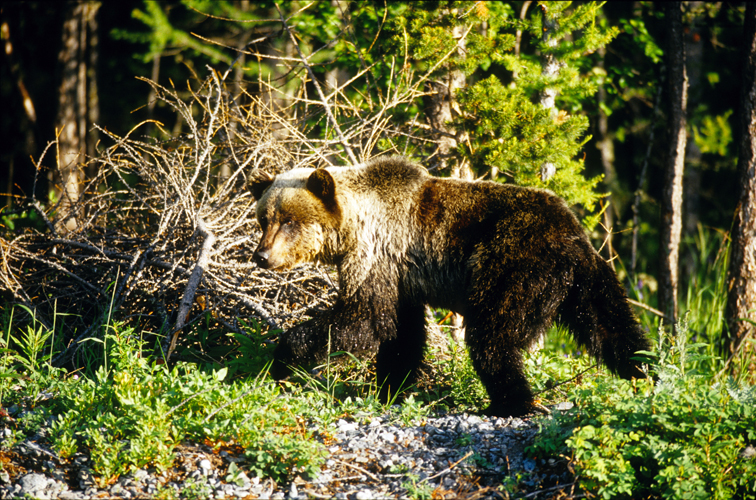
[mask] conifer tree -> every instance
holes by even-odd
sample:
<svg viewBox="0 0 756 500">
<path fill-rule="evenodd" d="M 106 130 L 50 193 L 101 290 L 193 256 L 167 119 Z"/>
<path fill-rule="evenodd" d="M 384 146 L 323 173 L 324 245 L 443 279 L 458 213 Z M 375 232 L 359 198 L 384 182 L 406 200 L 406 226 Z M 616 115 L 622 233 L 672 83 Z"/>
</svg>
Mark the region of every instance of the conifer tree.
<svg viewBox="0 0 756 500">
<path fill-rule="evenodd" d="M 607 44 L 618 32 L 615 28 L 603 29 L 595 22 L 601 5 L 594 3 L 572 6 L 570 2 L 542 2 L 523 20 L 517 19 L 511 6 L 503 3 L 465 2 L 418 2 L 393 21 L 393 50 L 406 49 L 412 60 L 421 67 L 430 68 L 447 58 L 438 68 L 438 77 L 459 70 L 467 77 L 467 84 L 450 97 L 459 108 L 453 120 L 453 128 L 460 140 L 456 149 L 459 156 L 469 163 L 478 177 L 498 170 L 506 180 L 523 185 L 549 188 L 573 203 L 579 203 L 590 209 L 601 196 L 595 190 L 600 178 L 584 178 L 580 150 L 587 140 L 588 118 L 581 114 L 583 102 L 596 92 L 596 84 L 592 77 L 584 73 L 584 56 Z M 514 32 L 519 29 L 525 32 L 527 45 L 516 56 Z M 463 25 L 466 35 L 464 57 L 451 50 L 460 43 L 458 25 Z M 541 175 L 543 164 L 551 164 L 550 175 Z M 544 23 L 543 11 L 548 13 L 548 23 Z"/>
</svg>

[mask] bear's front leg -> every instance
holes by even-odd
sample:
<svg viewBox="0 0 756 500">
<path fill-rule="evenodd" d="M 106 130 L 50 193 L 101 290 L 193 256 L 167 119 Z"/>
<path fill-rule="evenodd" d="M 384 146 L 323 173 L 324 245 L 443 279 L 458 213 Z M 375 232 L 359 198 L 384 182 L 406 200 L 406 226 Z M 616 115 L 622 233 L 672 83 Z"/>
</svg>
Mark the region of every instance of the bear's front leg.
<svg viewBox="0 0 756 500">
<path fill-rule="evenodd" d="M 385 307 L 385 298 L 364 296 L 360 293 L 346 300 L 339 298 L 333 308 L 318 316 L 292 328 L 281 334 L 278 344 L 274 352 L 274 361 L 270 372 L 274 379 L 278 380 L 288 377 L 292 372 L 291 367 L 324 362 L 330 352 L 345 351 L 357 355 L 367 352 L 375 352 L 381 340 L 396 337 L 396 316 L 393 305 L 389 311 Z"/>
<path fill-rule="evenodd" d="M 328 333 L 322 333 L 322 318 L 314 318 L 290 329 L 280 335 L 274 354 L 274 360 L 270 370 L 271 376 L 276 380 L 282 380 L 292 374 L 292 366 L 323 361 L 327 355 L 328 339 Z"/>
<path fill-rule="evenodd" d="M 386 339 L 381 342 L 376 359 L 377 382 L 380 389 L 380 399 L 384 402 L 388 402 L 402 389 L 406 389 L 415 381 L 418 369 L 422 361 L 426 339 L 426 330 L 425 307 L 421 306 L 399 306 L 397 312 L 397 329 L 395 337 Z"/>
</svg>

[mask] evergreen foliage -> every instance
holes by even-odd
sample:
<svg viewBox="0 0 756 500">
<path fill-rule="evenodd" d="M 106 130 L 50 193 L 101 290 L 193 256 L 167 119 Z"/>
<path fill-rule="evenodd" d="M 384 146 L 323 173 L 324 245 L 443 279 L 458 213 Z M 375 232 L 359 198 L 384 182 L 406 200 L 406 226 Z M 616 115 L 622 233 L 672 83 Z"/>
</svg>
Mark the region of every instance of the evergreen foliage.
<svg viewBox="0 0 756 500">
<path fill-rule="evenodd" d="M 444 72 L 461 71 L 468 79 L 468 84 L 456 97 L 459 103 L 458 117 L 453 121 L 456 131 L 467 133 L 467 140 L 460 141 L 458 153 L 469 161 L 478 176 L 487 174 L 493 167 L 517 184 L 550 188 L 572 204 L 579 203 L 591 210 L 600 196 L 595 190 L 601 177 L 585 178 L 583 160 L 578 156 L 587 140 L 588 118 L 582 112 L 583 102 L 596 92 L 596 76 L 585 72 L 583 57 L 606 45 L 619 31 L 615 28 L 606 28 L 596 22 L 600 5 L 591 3 L 570 8 L 570 2 L 549 2 L 539 5 L 557 20 L 558 27 L 551 36 L 557 45 L 550 46 L 540 38 L 543 28 L 542 15 L 538 12 L 526 19 L 517 20 L 510 4 L 463 2 L 420 2 L 392 20 L 392 50 L 404 52 L 421 67 L 437 67 L 433 76 L 441 76 Z M 561 67 L 557 77 L 544 76 L 538 53 L 555 56 Z M 545 108 L 538 103 L 539 96 L 547 87 L 557 89 L 559 111 Z M 545 182 L 540 178 L 541 165 L 547 161 L 556 165 L 556 175 Z M 519 54 L 515 54 L 516 29 L 530 36 Z M 454 50 L 458 43 L 456 26 L 461 26 L 466 36 L 465 50 L 460 53 Z"/>
<path fill-rule="evenodd" d="M 539 11 L 519 21 L 510 3 L 460 1 L 441 2 L 425 1 L 410 4 L 392 3 L 382 8 L 359 2 L 345 7 L 322 1 L 298 13 L 297 5 L 286 5 L 287 13 L 296 12 L 295 34 L 317 77 L 324 79 L 329 71 L 340 71 L 353 76 L 361 67 L 366 75 L 351 81 L 333 97 L 335 115 L 344 125 L 357 118 L 365 119 L 394 93 L 410 87 L 422 78 L 432 81 L 457 70 L 464 74 L 468 83 L 454 98 L 457 115 L 451 125 L 462 139 L 457 149 L 460 159 L 468 160 L 477 177 L 488 174 L 493 167 L 505 175 L 505 181 L 551 189 L 572 204 L 581 204 L 591 211 L 601 195 L 596 190 L 600 177 L 585 178 L 581 151 L 588 139 L 588 120 L 582 105 L 596 93 L 596 76 L 582 57 L 607 44 L 619 31 L 596 22 L 601 4 L 594 3 L 572 6 L 570 2 L 548 2 L 538 6 L 557 18 L 558 28 L 551 36 L 557 43 L 551 47 L 541 40 L 542 17 Z M 171 24 L 171 18 L 180 18 L 181 12 L 166 12 L 163 5 L 148 2 L 143 9 L 135 9 L 132 15 L 151 29 L 146 34 L 118 32 L 118 36 L 149 43 L 145 61 L 174 47 L 208 58 L 211 64 L 230 63 L 230 53 Z M 235 31 L 252 19 L 257 32 L 273 29 L 278 14 L 272 5 L 259 4 L 255 15 L 239 12 L 231 4 L 186 1 L 188 8 L 213 16 L 206 23 L 221 24 Z M 407 105 L 390 108 L 388 119 L 399 126 L 415 119 L 423 123 L 426 107 L 421 98 Z M 272 61 L 245 65 L 246 76 L 279 76 Z M 561 67 L 557 77 L 543 76 L 539 55 L 548 53 L 556 57 Z M 538 102 L 540 93 L 547 87 L 558 90 L 557 110 L 543 108 Z M 309 135 L 326 139 L 331 131 L 318 117 L 311 118 Z M 427 156 L 432 152 L 427 143 L 417 142 L 402 148 L 412 155 Z M 538 176 L 544 161 L 556 165 L 556 175 L 544 183 Z M 285 35 L 269 39 L 274 50 L 286 57 Z M 396 141 L 386 137 L 378 146 L 384 149 L 400 149 Z M 525 32 L 519 52 L 515 54 L 516 30 Z M 399 68 L 413 67 L 409 77 L 397 77 Z M 361 108 L 358 118 L 339 102 Z M 287 85 L 288 92 L 302 92 Z M 465 50 L 456 50 L 461 42 Z"/>
</svg>

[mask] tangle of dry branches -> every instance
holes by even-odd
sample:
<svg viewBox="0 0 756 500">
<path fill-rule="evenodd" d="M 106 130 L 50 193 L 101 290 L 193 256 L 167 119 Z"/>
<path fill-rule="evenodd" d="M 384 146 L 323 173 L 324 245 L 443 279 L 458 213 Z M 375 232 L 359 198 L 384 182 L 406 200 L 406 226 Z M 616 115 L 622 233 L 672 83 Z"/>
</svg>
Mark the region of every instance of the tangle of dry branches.
<svg viewBox="0 0 756 500">
<path fill-rule="evenodd" d="M 388 61 L 389 77 L 371 96 L 349 91 L 359 83 L 374 88 L 376 79 L 371 77 L 372 66 L 366 66 L 334 88 L 315 85 L 317 100 L 308 96 L 316 76 L 305 54 L 296 46 L 299 57 L 289 58 L 249 50 L 248 54 L 286 66 L 289 78 L 274 85 L 262 77 L 235 96 L 228 91 L 224 74 L 209 68 L 209 78 L 181 92 L 144 79 L 153 88 L 157 99 L 171 108 L 183 123 L 181 136 L 171 137 L 159 122 L 150 122 L 170 139 L 162 142 L 139 135 L 146 121 L 122 137 L 98 127 L 111 144 L 85 163 L 86 171 L 97 173 L 81 188 L 81 196 L 63 209 L 61 204 L 46 206 L 33 196 L 27 200 L 27 209 L 36 212 L 45 227 L 4 233 L 1 239 L 0 289 L 6 304 L 20 304 L 33 313 L 34 321 L 56 331 L 57 340 L 63 343 L 52 363 L 59 365 L 76 362 L 86 339 L 102 339 L 111 319 L 160 335 L 163 348 L 172 353 L 188 328 L 203 320 L 237 332 L 245 332 L 242 322 L 254 318 L 267 329 L 287 328 L 314 310 L 329 306 L 337 292 L 327 268 L 307 267 L 284 273 L 273 273 L 257 268 L 250 258 L 260 234 L 254 215 L 254 201 L 245 184 L 254 170 L 263 168 L 273 173 L 297 167 L 352 164 L 382 153 L 405 153 L 409 144 L 434 145 L 427 124 L 415 122 L 392 123 L 393 112 L 416 105 L 430 74 L 415 75 L 409 66 Z M 75 219 L 75 229 L 65 233 L 59 220 Z M 48 148 L 35 165 L 40 171 L 45 163 Z M 281 16 L 282 32 L 289 33 L 286 19 Z"/>
<path fill-rule="evenodd" d="M 273 138 L 275 123 L 259 100 L 242 110 L 233 107 L 216 72 L 186 103 L 176 92 L 152 83 L 159 97 L 179 112 L 190 131 L 168 146 L 134 139 L 135 130 L 121 138 L 101 128 L 114 144 L 89 161 L 97 166 L 97 175 L 89 181 L 65 217 L 76 219 L 76 230 L 61 236 L 50 223 L 47 232 L 29 231 L 2 241 L 2 286 L 12 299 L 34 312 L 35 320 L 52 329 L 56 314 L 65 313 L 65 347 L 54 361 L 62 364 L 78 351 L 83 339 L 101 337 L 106 319 L 138 323 L 141 327 L 171 338 L 173 349 L 179 331 L 207 315 L 233 330 L 242 331 L 237 319 L 255 317 L 272 328 L 284 326 L 309 307 L 328 303 L 335 290 L 323 271 L 313 269 L 281 274 L 268 273 L 257 268 L 249 259 L 260 232 L 254 219 L 254 201 L 245 188 L 247 176 L 260 166 L 277 172 L 296 162 L 298 158 Z M 55 206 L 45 213 L 36 199 L 31 203 L 44 218 L 60 218 Z M 238 129 L 233 141 L 228 127 L 235 121 Z M 196 118 L 191 105 L 199 105 L 201 112 Z M 218 174 L 226 164 L 229 177 Z"/>
</svg>

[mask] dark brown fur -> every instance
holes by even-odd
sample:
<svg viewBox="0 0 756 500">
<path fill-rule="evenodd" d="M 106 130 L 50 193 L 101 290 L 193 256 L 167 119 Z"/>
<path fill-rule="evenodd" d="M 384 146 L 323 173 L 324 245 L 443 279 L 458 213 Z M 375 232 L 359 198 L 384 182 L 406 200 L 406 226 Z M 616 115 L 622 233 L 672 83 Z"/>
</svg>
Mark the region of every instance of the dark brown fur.
<svg viewBox="0 0 756 500">
<path fill-rule="evenodd" d="M 284 333 L 275 352 L 273 374 L 277 379 L 289 374 L 288 366 L 324 360 L 330 335 L 332 351 L 377 351 L 377 373 L 385 395 L 412 381 L 424 353 L 426 305 L 453 310 L 465 316 L 466 340 L 473 364 L 492 398 L 488 413 L 498 415 L 521 415 L 533 410 L 533 396 L 523 370 L 521 352 L 542 336 L 555 319 L 567 325 L 579 344 L 622 378 L 644 377 L 632 358 L 635 352 L 650 347 L 631 311 L 625 293 L 610 266 L 596 253 L 575 216 L 561 199 L 546 191 L 496 183 L 434 178 L 404 158 L 391 157 L 356 167 L 292 171 L 272 179 L 263 175 L 251 184 L 264 234 L 254 257 L 260 266 L 273 269 L 288 268 L 305 261 L 319 261 L 338 266 L 340 292 L 333 309 Z"/>
</svg>

